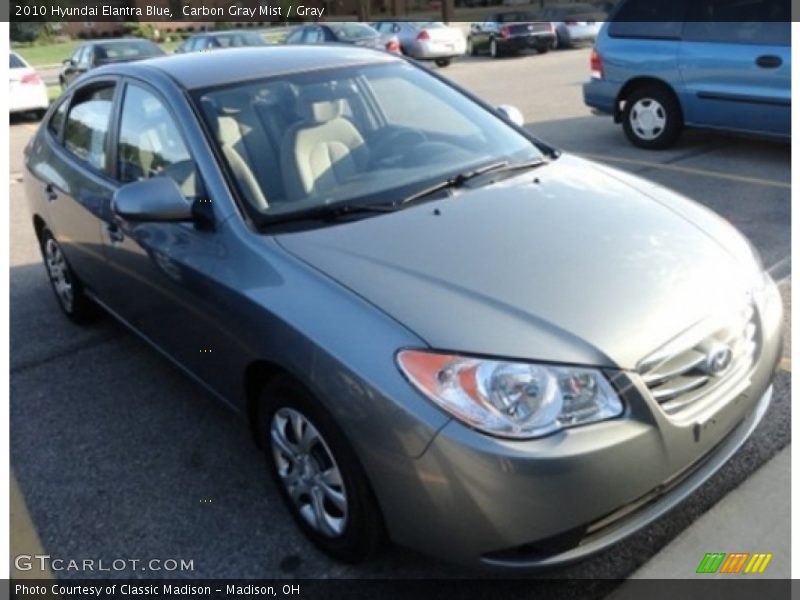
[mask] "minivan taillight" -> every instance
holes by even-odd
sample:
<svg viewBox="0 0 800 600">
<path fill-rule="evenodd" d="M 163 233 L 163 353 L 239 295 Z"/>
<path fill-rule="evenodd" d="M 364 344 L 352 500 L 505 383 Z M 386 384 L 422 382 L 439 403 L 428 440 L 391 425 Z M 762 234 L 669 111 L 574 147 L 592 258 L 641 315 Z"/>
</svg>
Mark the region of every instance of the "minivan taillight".
<svg viewBox="0 0 800 600">
<path fill-rule="evenodd" d="M 511 32 L 510 27 L 506 26 L 502 26 L 500 30 L 501 37 L 505 38 L 509 38 L 511 36 Z"/>
<path fill-rule="evenodd" d="M 425 41 L 430 40 L 430 35 L 427 30 L 423 29 L 415 38 L 419 41 Z"/>
<path fill-rule="evenodd" d="M 393 53 L 401 53 L 401 47 L 399 43 L 396 39 L 391 39 L 386 45 L 386 50 Z"/>
<path fill-rule="evenodd" d="M 604 75 L 602 60 L 600 54 L 594 48 L 591 55 L 590 62 L 591 78 L 596 79 L 603 79 Z"/>
</svg>

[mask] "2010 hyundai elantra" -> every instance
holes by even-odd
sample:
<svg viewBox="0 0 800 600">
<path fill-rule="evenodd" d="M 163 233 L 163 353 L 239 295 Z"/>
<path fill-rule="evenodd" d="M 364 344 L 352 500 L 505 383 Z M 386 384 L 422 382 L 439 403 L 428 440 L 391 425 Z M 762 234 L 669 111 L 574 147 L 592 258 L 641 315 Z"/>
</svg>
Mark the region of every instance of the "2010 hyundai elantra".
<svg viewBox="0 0 800 600">
<path fill-rule="evenodd" d="M 86 322 L 101 306 L 147 340 L 213 393 L 248 419 L 285 501 L 305 534 L 330 555 L 349 562 L 365 558 L 386 538 L 457 562 L 508 567 L 537 567 L 572 561 L 608 546 L 662 515 L 712 475 L 748 437 L 769 405 L 782 332 L 781 299 L 753 249 L 727 222 L 697 204 L 645 180 L 558 151 L 534 138 L 516 122 L 514 109 L 494 109 L 439 76 L 394 55 L 359 48 L 273 47 L 171 57 L 101 68 L 80 79 L 59 99 L 26 149 L 26 186 L 33 223 L 59 306 L 75 322 Z"/>
</svg>

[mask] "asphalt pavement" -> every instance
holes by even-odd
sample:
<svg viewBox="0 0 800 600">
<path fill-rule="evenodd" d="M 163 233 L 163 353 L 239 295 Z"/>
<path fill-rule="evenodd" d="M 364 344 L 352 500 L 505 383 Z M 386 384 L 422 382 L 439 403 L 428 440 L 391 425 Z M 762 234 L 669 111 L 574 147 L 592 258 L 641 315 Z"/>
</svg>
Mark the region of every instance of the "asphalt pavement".
<svg viewBox="0 0 800 600">
<path fill-rule="evenodd" d="M 365 565 L 337 565 L 316 551 L 297 531 L 267 475 L 261 454 L 252 446 L 247 426 L 132 334 L 108 318 L 86 329 L 73 326 L 60 315 L 45 277 L 23 195 L 21 151 L 37 124 L 14 118 L 11 128 L 11 275 L 11 461 L 26 514 L 42 547 L 55 558 L 169 558 L 193 560 L 193 570 L 184 572 L 117 571 L 114 576 L 221 577 L 474 577 L 478 574 L 392 546 Z M 588 76 L 589 54 L 587 48 L 492 61 L 487 58 L 465 59 L 440 72 L 494 104 L 514 104 L 523 111 L 531 131 L 555 145 L 641 175 L 694 198 L 727 218 L 752 240 L 779 281 L 787 309 L 790 301 L 790 145 L 701 132 L 687 133 L 673 150 L 649 153 L 631 147 L 610 119 L 591 115 L 582 102 L 580 85 Z M 546 573 L 546 577 L 620 579 L 636 572 L 704 515 L 790 443 L 791 362 L 785 361 L 776 378 L 773 404 L 751 439 L 723 469 L 677 508 L 627 540 L 582 563 Z M 775 483 L 784 486 L 790 477 L 787 459 L 782 459 L 772 476 Z M 31 541 L 12 525 L 12 555 Z M 788 541 L 789 528 L 775 531 L 776 544 Z M 55 576 L 73 578 L 93 574 L 61 571 Z M 594 597 L 583 588 L 575 588 L 574 597 Z M 687 577 L 678 565 L 672 577 Z"/>
</svg>

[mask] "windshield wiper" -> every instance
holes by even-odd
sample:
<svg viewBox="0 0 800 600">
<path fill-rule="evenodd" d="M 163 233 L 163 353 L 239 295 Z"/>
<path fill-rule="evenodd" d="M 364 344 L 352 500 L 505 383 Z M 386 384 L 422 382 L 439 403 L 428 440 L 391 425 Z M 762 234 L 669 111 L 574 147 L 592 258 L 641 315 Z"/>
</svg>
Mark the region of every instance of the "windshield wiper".
<svg viewBox="0 0 800 600">
<path fill-rule="evenodd" d="M 385 213 L 397 210 L 396 207 L 390 204 L 367 204 L 337 203 L 339 204 L 321 205 L 312 207 L 302 210 L 282 215 L 265 215 L 263 218 L 263 224 L 268 225 L 298 221 L 308 220 L 333 221 L 353 215 L 375 213 Z"/>
<path fill-rule="evenodd" d="M 445 189 L 452 189 L 461 187 L 468 181 L 476 177 L 489 173 L 495 173 L 534 168 L 546 164 L 546 161 L 542 159 L 536 159 L 528 161 L 518 162 L 503 161 L 492 163 L 455 175 L 433 185 L 423 189 L 395 203 L 394 206 L 402 206 Z"/>
</svg>

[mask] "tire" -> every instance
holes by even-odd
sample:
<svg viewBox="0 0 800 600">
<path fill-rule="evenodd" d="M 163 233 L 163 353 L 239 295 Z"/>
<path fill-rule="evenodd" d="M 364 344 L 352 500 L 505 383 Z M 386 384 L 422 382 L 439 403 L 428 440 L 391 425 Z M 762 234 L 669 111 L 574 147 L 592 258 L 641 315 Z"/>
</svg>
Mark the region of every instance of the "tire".
<svg viewBox="0 0 800 600">
<path fill-rule="evenodd" d="M 466 54 L 469 56 L 477 56 L 477 51 L 474 45 L 474 43 L 471 37 L 467 37 L 467 43 Z"/>
<path fill-rule="evenodd" d="M 44 117 L 46 113 L 46 109 L 39 109 L 32 112 L 36 121 L 41 121 Z"/>
<path fill-rule="evenodd" d="M 286 504 L 303 533 L 323 552 L 340 561 L 347 563 L 361 562 L 375 553 L 384 542 L 385 536 L 381 514 L 365 474 L 354 452 L 333 419 L 303 386 L 286 376 L 280 376 L 267 383 L 260 395 L 258 429 L 271 474 Z M 298 439 L 292 427 L 299 423 L 304 435 Z M 309 438 L 308 447 L 298 444 L 307 434 Z M 324 485 L 323 473 L 329 473 L 328 485 Z M 290 487 L 294 490 L 297 500 L 293 499 Z M 345 509 L 333 501 L 342 502 Z M 335 470 L 339 477 L 331 474 Z"/>
<path fill-rule="evenodd" d="M 544 45 L 537 46 L 536 49 L 539 54 L 545 54 L 549 52 L 550 48 L 550 46 L 546 45 L 542 44 Z"/>
<path fill-rule="evenodd" d="M 76 324 L 85 324 L 96 320 L 100 313 L 99 307 L 85 294 L 83 285 L 68 263 L 59 245 L 48 229 L 42 230 L 40 248 L 50 284 L 60 308 L 65 315 Z"/>
<path fill-rule="evenodd" d="M 682 114 L 680 106 L 673 94 L 663 86 L 655 85 L 647 85 L 633 90 L 626 99 L 622 117 L 623 130 L 631 143 L 638 147 L 646 149 L 664 149 L 673 145 L 679 137 L 683 127 Z"/>
<path fill-rule="evenodd" d="M 491 38 L 489 45 L 489 55 L 494 59 L 501 58 L 502 53 L 499 47 L 495 38 Z"/>
<path fill-rule="evenodd" d="M 435 64 L 440 68 L 445 68 L 451 64 L 452 60 L 449 58 L 441 58 L 435 60 Z"/>
</svg>

